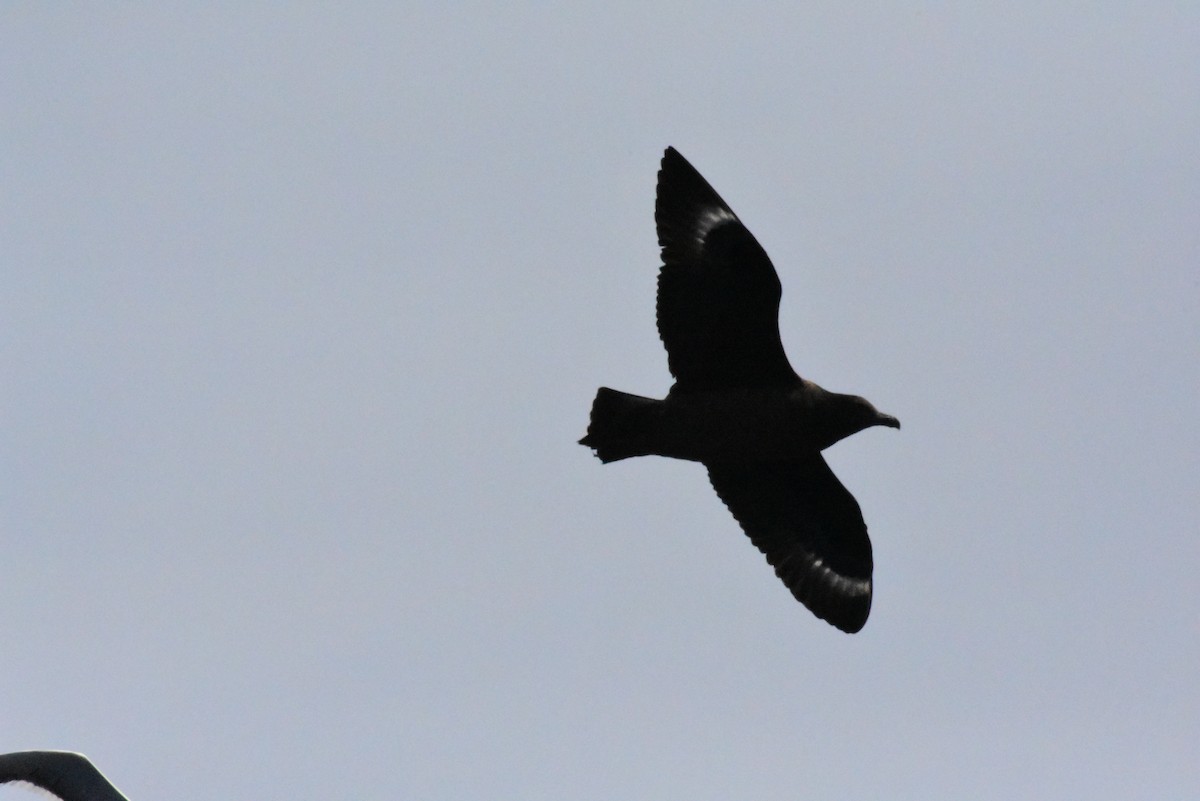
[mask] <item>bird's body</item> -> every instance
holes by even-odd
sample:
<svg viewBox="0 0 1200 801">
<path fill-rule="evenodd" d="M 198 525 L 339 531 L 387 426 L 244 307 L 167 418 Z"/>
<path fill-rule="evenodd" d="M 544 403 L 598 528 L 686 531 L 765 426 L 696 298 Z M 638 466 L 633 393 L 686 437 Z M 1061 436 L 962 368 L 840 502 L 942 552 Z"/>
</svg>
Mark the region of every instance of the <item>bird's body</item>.
<svg viewBox="0 0 1200 801">
<path fill-rule="evenodd" d="M 796 374 L 785 356 L 777 327 L 781 286 L 770 259 L 752 235 L 700 174 L 674 148 L 667 148 L 659 175 L 656 220 L 663 261 L 658 284 L 658 326 L 676 382 L 665 399 L 657 400 L 601 387 L 596 396 L 587 435 L 582 440 L 604 463 L 646 454 L 703 462 L 716 491 L 795 596 L 820 617 L 849 633 L 861 629 L 871 608 L 872 551 L 858 504 L 828 468 L 820 451 L 855 432 L 877 425 L 899 428 L 899 422 L 860 397 L 829 392 Z"/>
<path fill-rule="evenodd" d="M 23 751 L 4 754 L 0 754 L 0 784 L 11 782 L 25 782 L 42 789 L 65 801 L 129 801 L 83 754 L 63 751 Z"/>
<path fill-rule="evenodd" d="M 625 436 L 632 435 L 630 455 L 655 455 L 701 462 L 713 461 L 750 462 L 787 459 L 820 451 L 860 429 L 857 418 L 844 412 L 857 410 L 853 404 L 845 406 L 826 402 L 831 394 L 811 382 L 798 380 L 796 386 L 786 389 L 753 386 L 689 391 L 675 388 L 661 401 L 621 393 L 643 416 Z M 613 461 L 601 446 L 596 445 L 602 461 Z M 622 441 L 618 433 L 609 442 Z"/>
</svg>

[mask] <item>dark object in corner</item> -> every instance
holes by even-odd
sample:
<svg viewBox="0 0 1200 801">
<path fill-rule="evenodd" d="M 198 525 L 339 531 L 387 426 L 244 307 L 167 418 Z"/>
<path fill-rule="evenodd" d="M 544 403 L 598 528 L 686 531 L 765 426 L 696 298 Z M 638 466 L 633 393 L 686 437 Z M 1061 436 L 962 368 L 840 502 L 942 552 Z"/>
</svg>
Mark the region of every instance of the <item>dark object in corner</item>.
<svg viewBox="0 0 1200 801">
<path fill-rule="evenodd" d="M 86 757 L 78 753 L 62 751 L 24 751 L 0 754 L 0 784 L 11 782 L 26 782 L 44 790 L 65 801 L 129 801 L 100 772 Z"/>
</svg>

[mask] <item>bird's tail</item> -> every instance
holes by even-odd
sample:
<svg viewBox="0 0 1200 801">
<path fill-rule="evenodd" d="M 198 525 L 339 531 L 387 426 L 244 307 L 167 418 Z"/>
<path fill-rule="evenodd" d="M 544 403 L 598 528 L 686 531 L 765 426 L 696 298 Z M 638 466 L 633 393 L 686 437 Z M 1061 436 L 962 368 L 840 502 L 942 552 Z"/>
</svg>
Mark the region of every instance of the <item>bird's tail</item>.
<svg viewBox="0 0 1200 801">
<path fill-rule="evenodd" d="M 601 387 L 598 391 L 592 406 L 590 421 L 586 436 L 578 442 L 593 449 L 602 462 L 606 463 L 635 456 L 648 455 L 654 452 L 652 445 L 658 411 L 662 401 Z"/>
</svg>

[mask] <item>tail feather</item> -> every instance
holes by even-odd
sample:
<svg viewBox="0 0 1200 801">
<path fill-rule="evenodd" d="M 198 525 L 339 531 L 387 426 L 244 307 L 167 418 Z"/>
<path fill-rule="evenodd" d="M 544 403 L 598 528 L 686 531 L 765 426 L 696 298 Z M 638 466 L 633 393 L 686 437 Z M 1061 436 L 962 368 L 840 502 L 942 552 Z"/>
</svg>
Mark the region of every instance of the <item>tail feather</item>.
<svg viewBox="0 0 1200 801">
<path fill-rule="evenodd" d="M 648 455 L 654 452 L 652 448 L 656 414 L 662 401 L 622 392 L 603 387 L 598 390 L 592 407 L 590 421 L 586 436 L 578 442 L 593 449 L 602 462 L 606 463 L 635 456 Z"/>
</svg>

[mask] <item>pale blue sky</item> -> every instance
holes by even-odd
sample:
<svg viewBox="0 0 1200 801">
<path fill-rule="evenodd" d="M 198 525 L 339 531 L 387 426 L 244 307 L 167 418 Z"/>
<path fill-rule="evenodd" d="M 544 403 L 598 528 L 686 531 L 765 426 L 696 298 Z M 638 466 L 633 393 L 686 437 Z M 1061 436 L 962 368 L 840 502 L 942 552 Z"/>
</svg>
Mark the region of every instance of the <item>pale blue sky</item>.
<svg viewBox="0 0 1200 801">
<path fill-rule="evenodd" d="M 4 655 L 0 662 L 0 751 L 49 746 L 86 752 L 134 801 L 234 799 L 1107 799 L 1200 797 L 1200 424 L 1200 6 L 1094 4 L 609 4 L 437 5 L 314 6 L 6 5 L 0 16 L 0 289 Z M 781 333 L 796 369 L 830 389 L 859 392 L 904 421 L 903 431 L 870 430 L 832 448 L 827 457 L 862 505 L 876 550 L 876 605 L 863 633 L 846 637 L 796 605 L 713 493 L 700 466 L 650 458 L 605 467 L 577 444 L 597 385 L 661 396 L 670 380 L 654 326 L 654 173 L 665 145 L 675 145 L 713 183 L 773 257 L 784 285 Z"/>
</svg>

